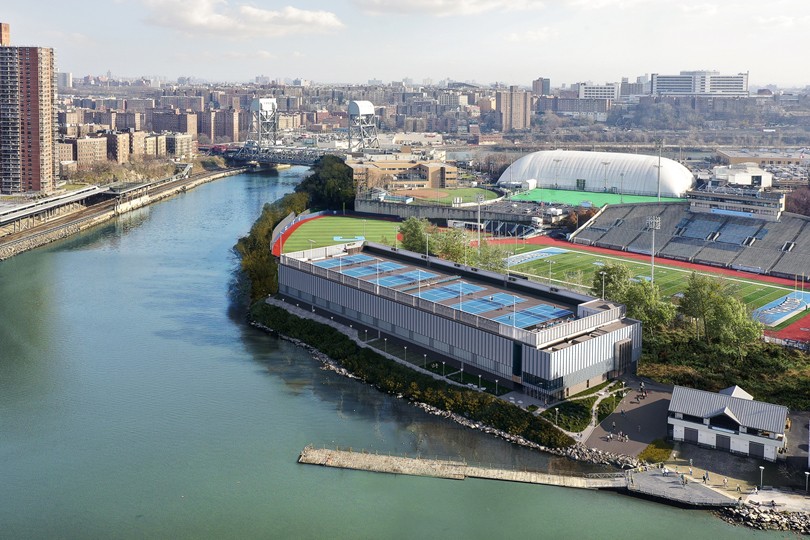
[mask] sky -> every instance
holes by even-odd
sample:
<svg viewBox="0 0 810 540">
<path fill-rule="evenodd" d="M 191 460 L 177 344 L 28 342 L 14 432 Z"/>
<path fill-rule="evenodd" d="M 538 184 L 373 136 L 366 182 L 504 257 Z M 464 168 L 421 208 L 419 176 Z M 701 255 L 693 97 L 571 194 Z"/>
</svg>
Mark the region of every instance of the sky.
<svg viewBox="0 0 810 540">
<path fill-rule="evenodd" d="M 262 74 L 272 79 L 301 78 L 318 83 L 364 83 L 371 79 L 416 81 L 449 79 L 487 84 L 495 82 L 527 86 L 538 77 L 550 78 L 553 87 L 580 82 L 614 82 L 651 73 L 676 74 L 683 70 L 715 70 L 727 75 L 748 72 L 751 86 L 805 87 L 810 84 L 810 70 L 806 59 L 810 44 L 810 11 L 806 0 L 528 0 L 86 0 L 77 2 L 31 0 L 6 3 L 0 17 L 11 26 L 12 44 L 54 47 L 59 71 L 73 72 L 74 77 L 111 74 L 123 77 L 195 77 L 215 82 L 247 82 Z"/>
</svg>

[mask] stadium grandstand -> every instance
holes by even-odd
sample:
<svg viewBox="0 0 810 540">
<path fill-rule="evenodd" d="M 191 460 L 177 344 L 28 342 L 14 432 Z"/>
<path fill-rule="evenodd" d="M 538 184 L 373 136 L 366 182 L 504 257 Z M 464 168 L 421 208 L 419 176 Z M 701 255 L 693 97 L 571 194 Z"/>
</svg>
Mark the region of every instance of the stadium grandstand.
<svg viewBox="0 0 810 540">
<path fill-rule="evenodd" d="M 685 193 L 688 202 L 662 204 L 606 205 L 590 220 L 570 236 L 572 242 L 649 255 L 652 249 L 651 218 L 658 218 L 660 225 L 655 234 L 655 255 L 660 257 L 787 278 L 810 275 L 810 217 L 784 212 L 784 195 L 770 191 L 771 177 L 751 164 L 732 166 L 738 169 L 734 184 L 723 182 L 728 176 L 728 167 L 717 168 L 713 181 Z"/>
<path fill-rule="evenodd" d="M 507 168 L 498 181 L 498 186 L 509 189 L 520 189 L 536 180 L 537 187 L 583 191 L 680 198 L 694 186 L 694 177 L 686 167 L 670 159 L 646 155 L 604 152 L 552 150 L 535 152 L 518 159 Z"/>
<path fill-rule="evenodd" d="M 571 235 L 571 242 L 649 255 L 653 236 L 647 218 L 660 217 L 661 228 L 656 231 L 655 246 L 656 256 L 726 268 L 790 278 L 810 274 L 810 217 L 782 212 L 779 221 L 766 221 L 761 219 L 722 215 L 694 213 L 686 203 L 666 204 L 646 203 L 648 204 L 607 206 L 587 223 Z"/>
</svg>

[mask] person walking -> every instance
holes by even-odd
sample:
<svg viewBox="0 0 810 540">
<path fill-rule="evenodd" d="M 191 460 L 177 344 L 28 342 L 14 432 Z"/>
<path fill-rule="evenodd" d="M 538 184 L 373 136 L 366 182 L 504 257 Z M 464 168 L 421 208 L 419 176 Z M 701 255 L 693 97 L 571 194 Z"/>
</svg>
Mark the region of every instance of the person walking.
<svg viewBox="0 0 810 540">
<path fill-rule="evenodd" d="M 723 480 L 723 484 L 724 488 L 727 488 L 728 482 L 727 478 L 724 477 Z"/>
</svg>

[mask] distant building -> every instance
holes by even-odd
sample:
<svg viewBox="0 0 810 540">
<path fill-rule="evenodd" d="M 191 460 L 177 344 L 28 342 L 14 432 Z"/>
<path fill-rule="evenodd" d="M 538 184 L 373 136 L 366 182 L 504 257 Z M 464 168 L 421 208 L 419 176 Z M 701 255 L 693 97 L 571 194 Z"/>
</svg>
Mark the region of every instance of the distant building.
<svg viewBox="0 0 810 540">
<path fill-rule="evenodd" d="M 130 134 L 126 132 L 114 132 L 103 135 L 107 141 L 107 156 L 109 160 L 119 164 L 128 163 L 130 156 Z"/>
<path fill-rule="evenodd" d="M 502 131 L 506 132 L 530 129 L 532 108 L 531 105 L 531 94 L 512 85 L 508 91 L 498 91 L 495 95 L 496 104 L 495 109 L 500 114 L 501 126 Z"/>
<path fill-rule="evenodd" d="M 532 93 L 536 96 L 547 96 L 551 94 L 550 78 L 538 78 L 532 82 Z"/>
<path fill-rule="evenodd" d="M 49 192 L 54 188 L 54 182 L 59 173 L 57 141 L 57 113 L 55 105 L 57 91 L 53 49 L 40 47 L 10 47 L 10 33 L 8 24 L 1 24 L 0 29 L 0 193 Z"/>
<path fill-rule="evenodd" d="M 742 73 L 735 75 L 723 75 L 715 71 L 683 71 L 678 75 L 670 75 L 652 74 L 652 95 L 689 95 L 700 96 L 704 95 L 745 97 L 749 95 L 748 86 L 748 73 Z"/>
<path fill-rule="evenodd" d="M 611 84 L 600 85 L 586 84 L 580 84 L 578 90 L 578 95 L 579 99 L 604 99 L 615 100 L 620 97 L 620 85 L 615 83 Z"/>
<path fill-rule="evenodd" d="M 675 385 L 669 407 L 667 423 L 669 435 L 673 440 L 686 442 L 774 462 L 787 445 L 785 433 L 788 425 L 788 407 L 753 400 L 753 396 L 736 386 L 714 393 Z"/>
<path fill-rule="evenodd" d="M 89 169 L 96 163 L 107 161 L 107 139 L 98 137 L 83 137 L 85 138 L 74 139 L 70 141 L 75 148 L 74 153 L 78 170 L 85 170 Z"/>
<path fill-rule="evenodd" d="M 810 163 L 810 153 L 806 154 L 800 151 L 796 152 L 753 150 L 742 149 L 740 150 L 718 150 L 717 154 L 721 162 L 727 165 L 742 163 L 755 163 L 761 167 L 768 166 L 797 165 L 805 165 Z"/>
<path fill-rule="evenodd" d="M 68 72 L 57 72 L 57 87 L 60 89 L 71 89 L 73 85 L 73 80 L 72 73 Z"/>
</svg>

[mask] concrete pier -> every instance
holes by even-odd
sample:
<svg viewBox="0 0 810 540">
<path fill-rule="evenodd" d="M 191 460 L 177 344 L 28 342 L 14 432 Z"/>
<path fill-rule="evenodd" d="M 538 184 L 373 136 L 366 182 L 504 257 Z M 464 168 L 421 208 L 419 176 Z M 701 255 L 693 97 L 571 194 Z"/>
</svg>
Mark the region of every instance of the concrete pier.
<svg viewBox="0 0 810 540">
<path fill-rule="evenodd" d="M 626 489 L 626 480 L 623 473 L 588 476 L 571 476 L 474 466 L 469 466 L 465 462 L 448 460 L 383 455 L 347 450 L 336 450 L 306 446 L 300 454 L 299 463 L 310 464 L 338 468 L 388 473 L 462 480 L 466 478 L 476 478 L 567 487 L 583 489 Z"/>
<path fill-rule="evenodd" d="M 684 507 L 703 508 L 718 508 L 738 505 L 737 500 L 695 482 L 682 486 L 678 475 L 674 473 L 664 475 L 663 470 L 657 467 L 645 467 L 632 471 L 583 475 L 561 475 L 469 465 L 462 461 L 382 455 L 360 451 L 307 447 L 300 453 L 299 463 L 346 469 L 462 480 L 469 478 L 475 478 L 594 490 L 604 489 L 619 491 Z"/>
</svg>

